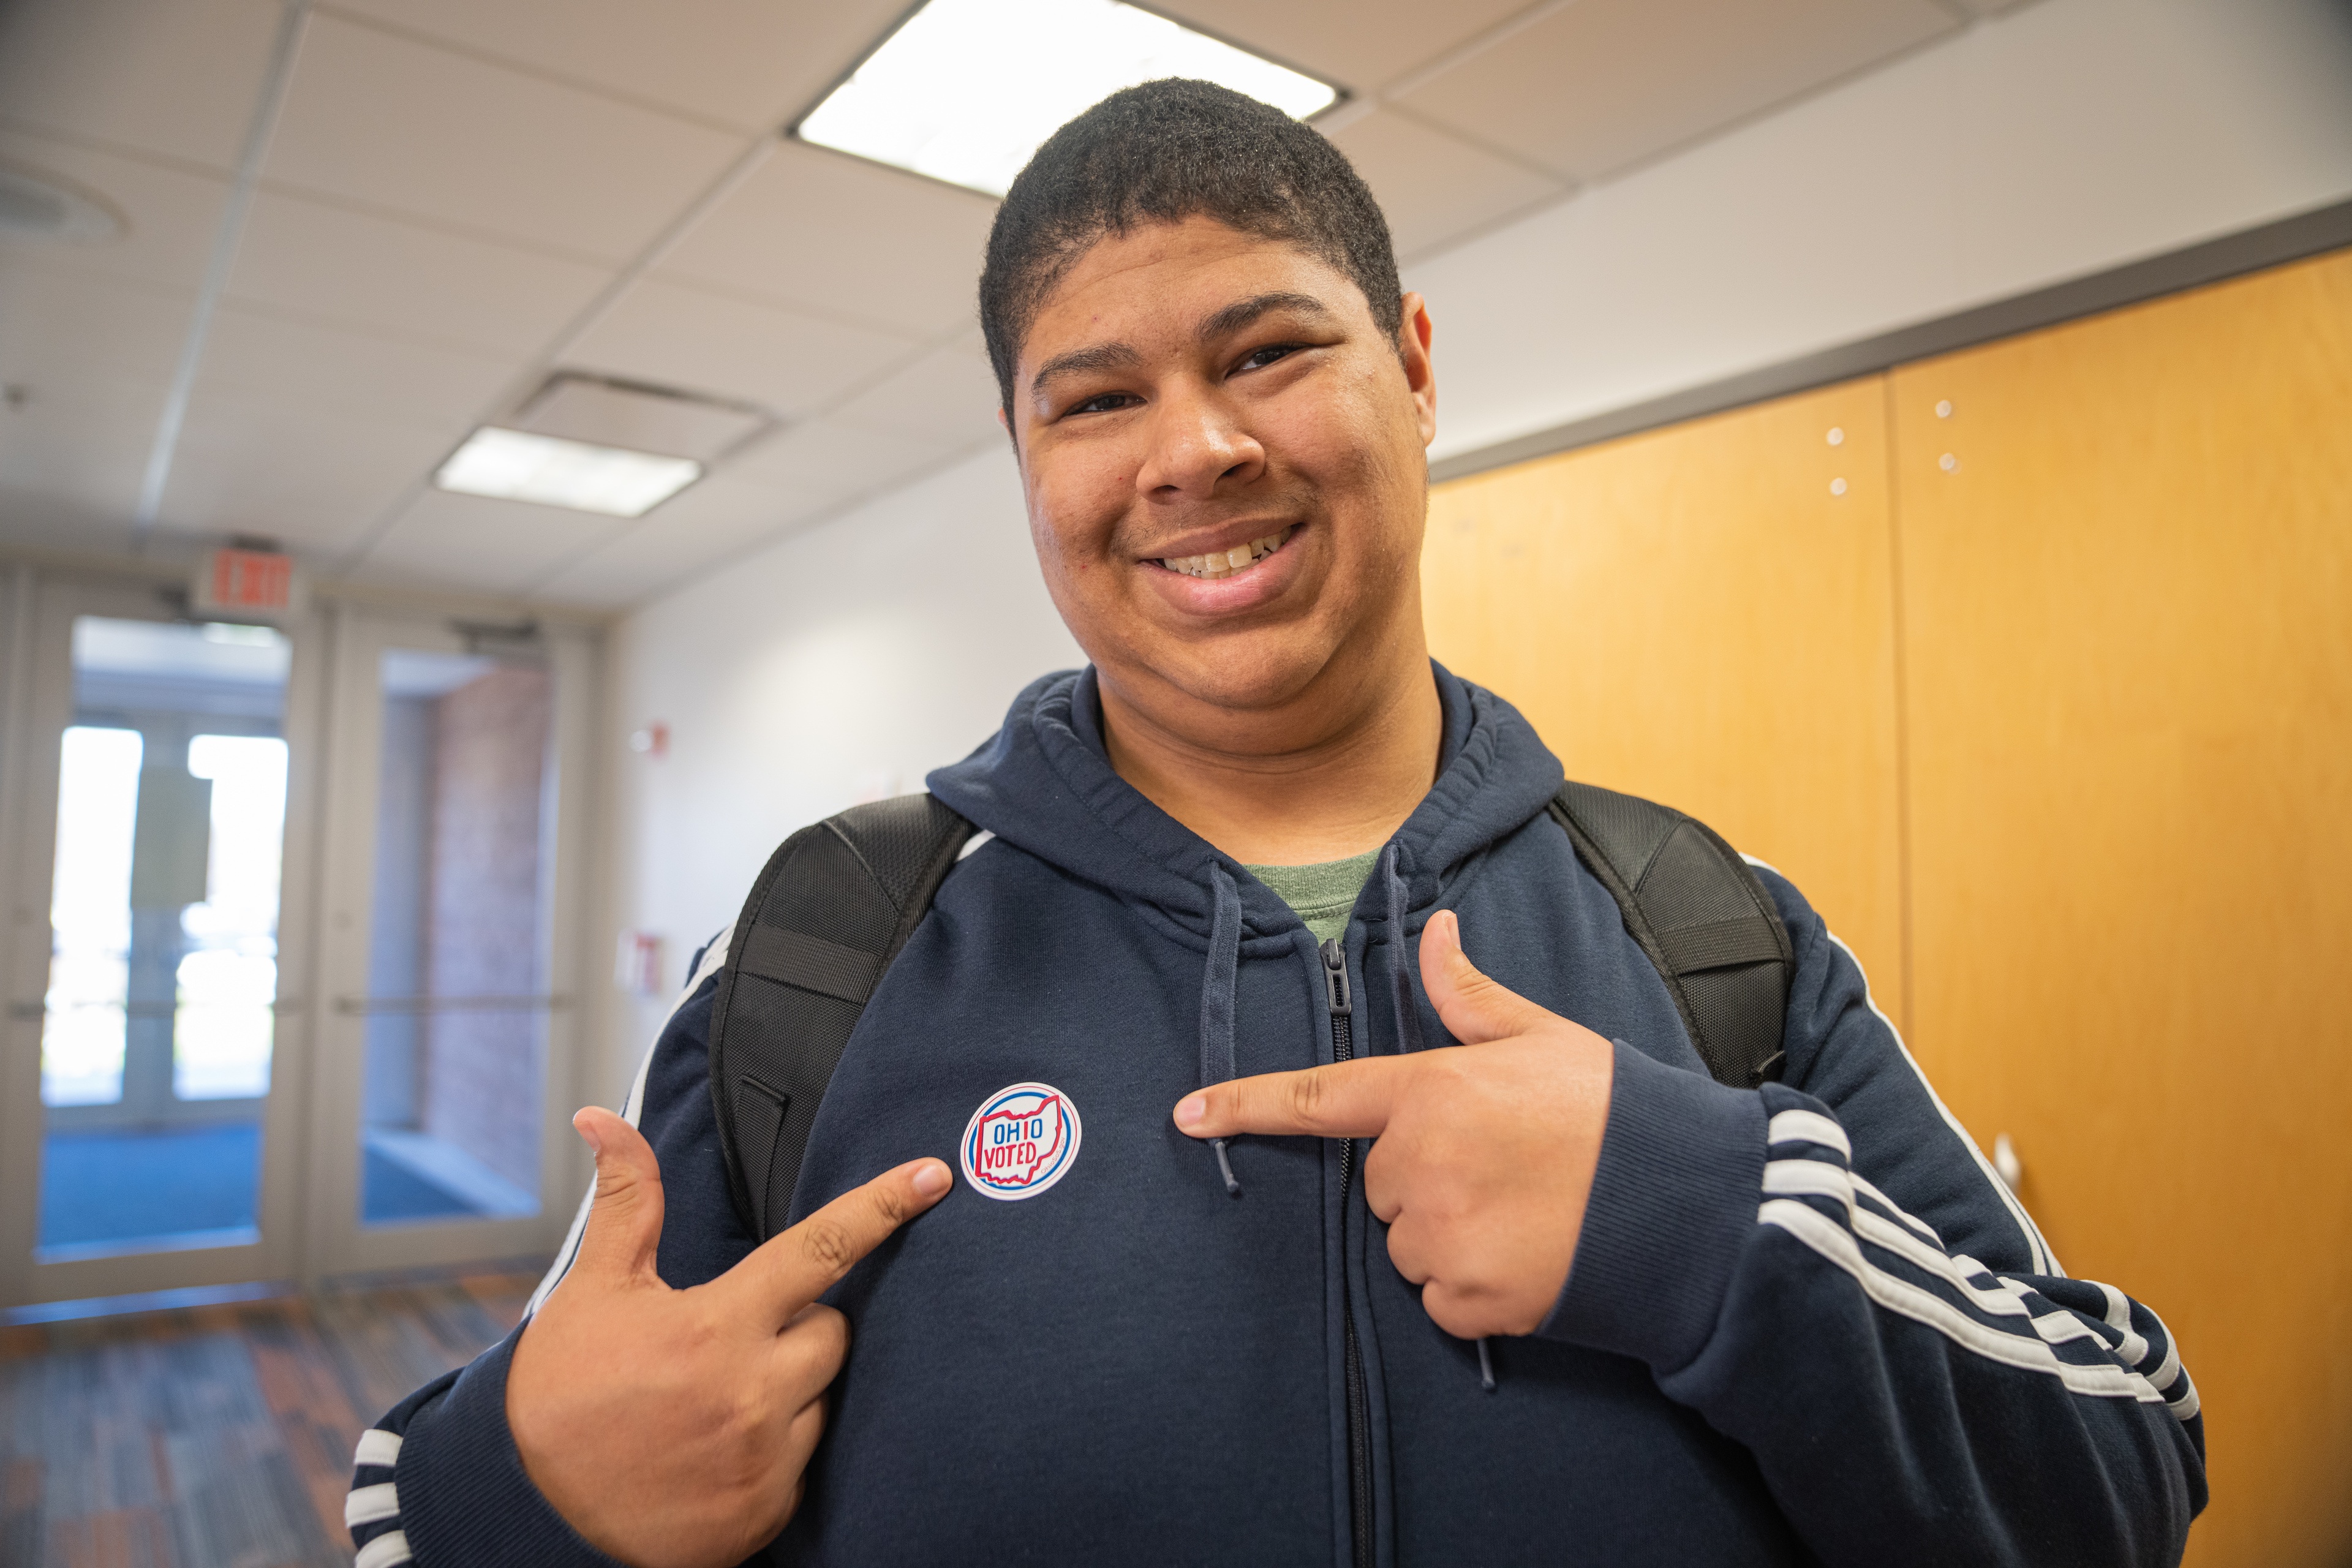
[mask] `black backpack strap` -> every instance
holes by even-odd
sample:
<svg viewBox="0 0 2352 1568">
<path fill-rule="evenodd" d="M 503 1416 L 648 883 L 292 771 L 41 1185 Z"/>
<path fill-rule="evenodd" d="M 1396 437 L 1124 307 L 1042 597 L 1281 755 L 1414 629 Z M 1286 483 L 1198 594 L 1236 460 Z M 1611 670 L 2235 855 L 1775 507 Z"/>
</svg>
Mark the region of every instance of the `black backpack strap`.
<svg viewBox="0 0 2352 1568">
<path fill-rule="evenodd" d="M 739 1212 L 761 1241 L 785 1227 L 809 1133 L 822 1099 L 872 990 L 921 919 L 973 830 L 971 824 L 927 793 L 859 805 L 796 833 L 779 847 L 757 879 L 734 928 L 715 996 L 709 1047 L 709 1079 L 721 1144 Z"/>
<path fill-rule="evenodd" d="M 1587 866 L 1615 898 L 1626 929 L 1663 976 L 1692 1041 L 1717 1081 L 1746 1089 L 1778 1077 L 1784 1058 L 1781 1042 L 1793 959 L 1789 936 L 1769 894 L 1748 864 L 1705 824 L 1672 808 L 1587 784 L 1567 783 L 1549 807 Z"/>
</svg>

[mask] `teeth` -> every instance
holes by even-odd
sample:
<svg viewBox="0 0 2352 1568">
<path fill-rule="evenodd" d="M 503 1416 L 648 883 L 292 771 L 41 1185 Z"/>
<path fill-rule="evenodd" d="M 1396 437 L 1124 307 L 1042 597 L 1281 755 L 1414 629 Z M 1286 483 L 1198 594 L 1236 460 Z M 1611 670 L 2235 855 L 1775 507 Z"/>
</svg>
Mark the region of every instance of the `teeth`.
<svg viewBox="0 0 2352 1568">
<path fill-rule="evenodd" d="M 1162 558 L 1160 563 L 1168 570 L 1198 578 L 1217 580 L 1245 569 L 1281 547 L 1295 530 L 1294 526 L 1285 528 L 1278 533 L 1252 541 L 1226 551 L 1184 557 Z"/>
</svg>

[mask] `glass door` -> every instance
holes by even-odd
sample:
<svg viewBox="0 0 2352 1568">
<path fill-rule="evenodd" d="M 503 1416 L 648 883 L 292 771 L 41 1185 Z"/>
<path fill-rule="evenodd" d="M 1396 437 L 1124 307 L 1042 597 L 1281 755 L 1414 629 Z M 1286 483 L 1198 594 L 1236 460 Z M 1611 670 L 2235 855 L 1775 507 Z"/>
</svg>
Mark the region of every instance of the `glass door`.
<svg viewBox="0 0 2352 1568">
<path fill-rule="evenodd" d="M 558 1240 L 585 1169 L 567 1124 L 574 1105 L 578 920 L 575 871 L 589 652 L 581 637 L 525 627 L 481 628 L 345 609 L 336 612 L 331 779 L 325 843 L 321 1127 L 330 1129 L 313 1160 L 319 1271 L 335 1272 L 538 1255 Z"/>
<path fill-rule="evenodd" d="M 285 1084 L 288 1037 L 299 1045 L 299 1002 L 282 996 L 280 944 L 290 764 L 289 722 L 298 639 L 275 627 L 172 619 L 153 591 L 57 584 L 18 597 L 13 664 L 30 672 L 11 721 L 16 931 L 1 1175 L 13 1199 L 0 1205 L 0 1289 L 13 1301 L 52 1300 L 283 1277 L 293 1268 L 299 1130 Z"/>
</svg>

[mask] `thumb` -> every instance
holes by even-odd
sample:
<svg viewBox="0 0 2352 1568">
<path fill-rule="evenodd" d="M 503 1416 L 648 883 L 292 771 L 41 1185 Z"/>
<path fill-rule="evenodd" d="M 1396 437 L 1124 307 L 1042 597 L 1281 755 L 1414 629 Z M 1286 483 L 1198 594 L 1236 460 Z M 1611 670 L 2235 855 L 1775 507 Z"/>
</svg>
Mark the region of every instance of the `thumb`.
<svg viewBox="0 0 2352 1568">
<path fill-rule="evenodd" d="M 1449 1033 L 1461 1044 L 1473 1045 L 1525 1035 L 1556 1016 L 1495 982 L 1471 963 L 1463 950 L 1457 916 L 1451 910 L 1440 910 L 1425 925 L 1420 945 L 1420 963 L 1424 988 Z"/>
<path fill-rule="evenodd" d="M 572 1122 L 595 1155 L 594 1194 L 572 1270 L 617 1285 L 654 1274 L 656 1254 L 663 1225 L 666 1200 L 656 1156 L 638 1130 L 618 1116 L 598 1106 L 578 1111 Z"/>
</svg>

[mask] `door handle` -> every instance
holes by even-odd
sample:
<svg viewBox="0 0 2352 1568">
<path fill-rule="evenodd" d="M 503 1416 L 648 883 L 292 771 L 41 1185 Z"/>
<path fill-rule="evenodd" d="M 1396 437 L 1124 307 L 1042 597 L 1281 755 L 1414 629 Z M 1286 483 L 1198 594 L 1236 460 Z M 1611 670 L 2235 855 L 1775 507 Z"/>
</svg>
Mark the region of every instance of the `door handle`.
<svg viewBox="0 0 2352 1568">
<path fill-rule="evenodd" d="M 569 997 L 562 994 L 535 995 L 424 996 L 385 997 L 342 997 L 335 999 L 335 1011 L 345 1016 L 415 1016 L 446 1012 L 520 1012 L 564 1010 L 571 1005 Z"/>
</svg>

